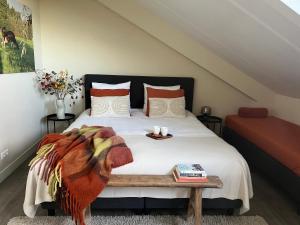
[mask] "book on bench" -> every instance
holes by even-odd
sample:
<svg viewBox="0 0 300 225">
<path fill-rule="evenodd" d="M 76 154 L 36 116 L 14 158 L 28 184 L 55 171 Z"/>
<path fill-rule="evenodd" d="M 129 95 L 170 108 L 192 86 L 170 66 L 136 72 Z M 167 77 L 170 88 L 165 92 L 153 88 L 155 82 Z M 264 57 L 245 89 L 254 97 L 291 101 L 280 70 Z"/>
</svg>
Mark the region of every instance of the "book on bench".
<svg viewBox="0 0 300 225">
<path fill-rule="evenodd" d="M 175 169 L 178 175 L 184 177 L 206 177 L 207 175 L 205 171 L 200 164 L 177 164 L 175 167 Z"/>
<path fill-rule="evenodd" d="M 180 164 L 176 165 L 174 170 L 173 173 L 174 178 L 176 182 L 206 182 L 208 181 L 206 172 L 204 170 L 200 165 L 201 164 Z"/>
<path fill-rule="evenodd" d="M 173 174 L 174 178 L 176 182 L 189 183 L 195 183 L 204 182 L 208 182 L 208 178 L 206 177 L 186 177 L 178 176 L 177 172 L 174 169 Z"/>
</svg>

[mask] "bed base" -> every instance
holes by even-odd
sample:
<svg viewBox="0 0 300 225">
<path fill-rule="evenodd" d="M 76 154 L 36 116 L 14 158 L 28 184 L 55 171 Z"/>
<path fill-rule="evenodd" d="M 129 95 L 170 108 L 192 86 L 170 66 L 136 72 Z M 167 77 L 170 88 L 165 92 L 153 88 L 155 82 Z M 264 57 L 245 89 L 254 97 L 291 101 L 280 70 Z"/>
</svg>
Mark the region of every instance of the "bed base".
<svg viewBox="0 0 300 225">
<path fill-rule="evenodd" d="M 116 210 L 129 209 L 135 212 L 143 214 L 148 214 L 151 210 L 156 209 L 164 209 L 179 210 L 187 208 L 189 199 L 185 198 L 168 199 L 146 198 L 99 198 L 92 203 L 92 209 L 99 210 Z M 242 200 L 230 200 L 223 198 L 211 199 L 207 199 L 203 198 L 203 210 L 214 210 L 219 213 L 223 214 L 232 215 L 236 210 L 240 208 L 242 204 Z M 56 203 L 45 202 L 41 204 L 43 209 L 48 210 L 48 216 L 55 216 L 55 211 L 58 207 Z"/>
<path fill-rule="evenodd" d="M 224 127 L 223 132 L 223 139 L 227 142 L 235 147 L 243 156 L 246 160 L 249 166 L 251 171 L 258 171 L 277 186 L 284 190 L 290 197 L 296 201 L 297 211 L 300 215 L 300 177 L 295 174 L 288 168 L 266 153 L 254 144 L 247 140 L 243 137 L 238 134 L 233 130 L 227 127 Z"/>
</svg>

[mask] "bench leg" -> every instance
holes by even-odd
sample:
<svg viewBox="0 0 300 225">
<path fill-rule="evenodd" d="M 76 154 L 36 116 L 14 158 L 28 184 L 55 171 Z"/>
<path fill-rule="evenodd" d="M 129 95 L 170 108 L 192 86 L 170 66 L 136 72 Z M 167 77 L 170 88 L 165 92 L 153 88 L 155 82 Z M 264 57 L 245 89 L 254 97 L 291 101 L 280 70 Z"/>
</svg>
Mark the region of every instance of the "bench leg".
<svg viewBox="0 0 300 225">
<path fill-rule="evenodd" d="M 190 216 L 194 215 L 194 224 L 197 225 L 201 225 L 202 223 L 202 189 L 200 188 L 192 188 L 191 191 L 188 207 L 187 218 L 192 217 Z"/>
<path fill-rule="evenodd" d="M 194 220 L 195 218 L 194 224 L 197 225 L 201 225 L 202 223 L 202 189 L 200 188 L 195 188 L 194 205 Z"/>
<path fill-rule="evenodd" d="M 188 205 L 187 218 L 187 219 L 194 215 L 194 202 L 195 192 L 195 188 L 191 188 L 190 196 Z"/>
</svg>

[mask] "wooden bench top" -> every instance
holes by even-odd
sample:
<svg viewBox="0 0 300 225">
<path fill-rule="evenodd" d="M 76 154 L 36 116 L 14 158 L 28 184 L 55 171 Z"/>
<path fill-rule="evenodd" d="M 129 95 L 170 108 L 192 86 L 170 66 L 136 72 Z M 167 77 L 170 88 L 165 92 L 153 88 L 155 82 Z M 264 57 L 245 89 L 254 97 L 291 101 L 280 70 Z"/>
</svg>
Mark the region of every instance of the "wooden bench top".
<svg viewBox="0 0 300 225">
<path fill-rule="evenodd" d="M 107 186 L 116 187 L 175 187 L 198 188 L 221 188 L 223 185 L 222 181 L 216 176 L 208 176 L 208 182 L 198 183 L 180 183 L 175 181 L 173 177 L 173 175 L 111 175 L 108 183 Z"/>
</svg>

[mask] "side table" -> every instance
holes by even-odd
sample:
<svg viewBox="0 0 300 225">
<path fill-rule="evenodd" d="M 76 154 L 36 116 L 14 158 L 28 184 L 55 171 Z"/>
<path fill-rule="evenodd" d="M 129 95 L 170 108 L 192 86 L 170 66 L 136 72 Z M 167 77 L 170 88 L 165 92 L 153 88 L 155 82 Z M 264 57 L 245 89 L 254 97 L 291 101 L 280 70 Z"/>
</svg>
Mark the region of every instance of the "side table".
<svg viewBox="0 0 300 225">
<path fill-rule="evenodd" d="M 199 120 L 210 129 L 216 133 L 216 123 L 219 127 L 218 135 L 221 136 L 222 134 L 222 118 L 216 116 L 204 115 L 199 115 L 201 116 L 197 116 L 198 121 Z"/>
<path fill-rule="evenodd" d="M 49 121 L 52 121 L 53 123 L 53 132 L 56 132 L 56 122 L 68 122 L 68 126 L 69 125 L 75 120 L 75 114 L 67 113 L 65 114 L 65 119 L 58 119 L 56 114 L 51 114 L 46 117 L 47 121 L 47 133 L 49 133 Z"/>
</svg>

